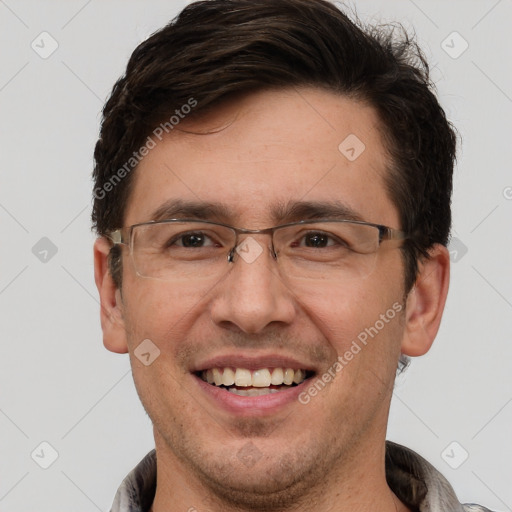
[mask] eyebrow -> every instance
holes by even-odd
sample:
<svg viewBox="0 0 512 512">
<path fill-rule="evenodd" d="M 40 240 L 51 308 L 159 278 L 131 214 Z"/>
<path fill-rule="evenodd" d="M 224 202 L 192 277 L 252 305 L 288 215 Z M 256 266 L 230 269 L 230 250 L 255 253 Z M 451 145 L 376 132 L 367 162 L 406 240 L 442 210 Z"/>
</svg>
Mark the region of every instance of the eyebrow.
<svg viewBox="0 0 512 512">
<path fill-rule="evenodd" d="M 278 205 L 272 209 L 273 217 L 275 221 L 280 223 L 285 222 L 292 222 L 300 220 L 330 219 L 335 220 L 342 220 L 363 221 L 363 217 L 356 211 L 341 201 L 300 201 L 296 202 L 289 202 L 285 204 Z"/>
<path fill-rule="evenodd" d="M 274 205 L 270 210 L 272 221 L 276 224 L 305 220 L 325 219 L 363 221 L 363 217 L 356 211 L 341 201 L 291 201 Z M 158 221 L 175 218 L 185 218 L 203 220 L 212 220 L 227 223 L 239 217 L 239 213 L 231 209 L 225 203 L 217 202 L 189 201 L 178 199 L 173 199 L 165 202 L 156 209 L 151 216 L 151 220 Z"/>
<path fill-rule="evenodd" d="M 216 203 L 197 201 L 187 201 L 178 199 L 176 200 L 169 200 L 165 202 L 155 210 L 151 216 L 151 220 L 157 221 L 175 218 L 187 218 L 205 220 L 225 220 L 230 217 L 229 208 L 222 203 Z"/>
</svg>

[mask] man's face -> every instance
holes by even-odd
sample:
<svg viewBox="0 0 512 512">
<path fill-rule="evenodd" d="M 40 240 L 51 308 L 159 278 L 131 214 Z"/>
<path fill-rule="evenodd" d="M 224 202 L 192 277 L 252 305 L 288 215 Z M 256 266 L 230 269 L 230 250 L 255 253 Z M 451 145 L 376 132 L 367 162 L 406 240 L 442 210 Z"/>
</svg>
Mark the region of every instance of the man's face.
<svg viewBox="0 0 512 512">
<path fill-rule="evenodd" d="M 355 456 L 364 457 L 383 444 L 391 393 L 403 332 L 403 314 L 385 315 L 394 305 L 403 304 L 403 267 L 399 250 L 382 244 L 373 272 L 364 279 L 330 280 L 290 280 L 280 274 L 280 264 L 270 256 L 270 235 L 250 235 L 264 251 L 251 263 L 238 256 L 233 263 L 226 262 L 226 272 L 217 279 L 203 279 L 175 282 L 142 278 L 135 273 L 127 249 L 123 249 L 123 278 L 121 310 L 137 391 L 153 423 L 158 453 L 222 494 L 233 497 L 270 492 L 290 494 L 321 479 L 340 478 L 339 473 L 355 467 Z M 125 226 L 151 220 L 160 206 L 171 201 L 223 204 L 226 214 L 208 219 L 255 230 L 303 218 L 274 218 L 272 211 L 298 203 L 331 204 L 336 201 L 357 212 L 363 220 L 400 229 L 398 212 L 386 194 L 384 184 L 387 158 L 381 139 L 377 117 L 372 108 L 332 93 L 313 89 L 261 92 L 218 108 L 205 119 L 182 123 L 143 159 L 136 171 L 133 191 L 126 209 Z M 203 381 L 204 370 L 222 368 L 307 370 L 312 377 L 296 387 L 260 396 L 240 396 Z M 133 353 L 146 338 L 159 348 L 161 354 L 147 367 Z M 338 145 L 353 134 L 366 146 L 355 161 L 351 150 L 341 152 Z M 304 393 L 330 369 L 336 377 L 308 399 Z M 366 328 L 372 333 L 357 352 L 353 343 Z M 335 363 L 340 355 L 345 362 L 341 371 Z M 352 348 L 353 357 L 348 361 L 344 354 Z"/>
</svg>

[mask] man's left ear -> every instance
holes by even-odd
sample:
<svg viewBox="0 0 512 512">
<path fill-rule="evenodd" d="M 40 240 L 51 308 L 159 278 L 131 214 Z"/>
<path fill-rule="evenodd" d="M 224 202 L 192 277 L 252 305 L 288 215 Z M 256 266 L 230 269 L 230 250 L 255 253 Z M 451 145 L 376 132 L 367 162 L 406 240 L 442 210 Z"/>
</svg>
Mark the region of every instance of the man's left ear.
<svg viewBox="0 0 512 512">
<path fill-rule="evenodd" d="M 429 251 L 430 257 L 419 262 L 419 268 L 416 281 L 406 300 L 405 319 L 405 328 L 401 346 L 402 353 L 411 357 L 424 355 L 430 348 L 438 332 L 445 304 L 449 286 L 450 270 L 450 262 L 449 251 L 444 245 L 436 244 Z"/>
</svg>

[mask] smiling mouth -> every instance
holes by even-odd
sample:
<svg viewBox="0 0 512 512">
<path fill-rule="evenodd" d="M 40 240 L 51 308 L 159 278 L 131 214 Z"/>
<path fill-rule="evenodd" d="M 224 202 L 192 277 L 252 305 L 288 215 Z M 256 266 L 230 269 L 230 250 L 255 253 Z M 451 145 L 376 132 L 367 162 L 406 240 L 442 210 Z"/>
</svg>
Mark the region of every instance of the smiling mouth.
<svg viewBox="0 0 512 512">
<path fill-rule="evenodd" d="M 213 368 L 196 373 L 203 381 L 237 395 L 242 396 L 259 396 L 281 392 L 299 385 L 307 379 L 314 375 L 314 372 L 302 369 L 282 368 L 263 368 L 255 370 L 251 370 L 243 368 L 234 368 L 227 367 L 223 368 Z"/>
</svg>

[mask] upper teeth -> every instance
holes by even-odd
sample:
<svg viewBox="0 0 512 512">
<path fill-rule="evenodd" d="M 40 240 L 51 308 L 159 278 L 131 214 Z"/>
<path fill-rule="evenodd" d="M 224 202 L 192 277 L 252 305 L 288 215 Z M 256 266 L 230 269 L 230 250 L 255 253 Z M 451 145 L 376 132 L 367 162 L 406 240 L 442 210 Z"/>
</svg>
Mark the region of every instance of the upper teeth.
<svg viewBox="0 0 512 512">
<path fill-rule="evenodd" d="M 211 384 L 228 386 L 253 387 L 267 387 L 271 385 L 283 385 L 299 384 L 306 379 L 306 371 L 300 369 L 294 370 L 290 368 L 273 368 L 275 369 L 264 368 L 252 371 L 247 369 L 225 367 L 227 368 L 215 368 L 206 370 L 202 372 L 202 379 Z"/>
</svg>

